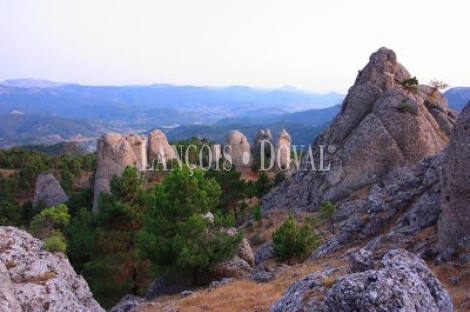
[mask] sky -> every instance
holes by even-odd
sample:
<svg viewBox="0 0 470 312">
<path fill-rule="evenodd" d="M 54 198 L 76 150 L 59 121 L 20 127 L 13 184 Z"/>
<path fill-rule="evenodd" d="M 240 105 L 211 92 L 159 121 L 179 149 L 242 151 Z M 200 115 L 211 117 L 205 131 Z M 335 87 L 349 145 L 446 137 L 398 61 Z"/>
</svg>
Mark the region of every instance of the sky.
<svg viewBox="0 0 470 312">
<path fill-rule="evenodd" d="M 370 54 L 384 46 L 394 50 L 400 62 L 423 84 L 435 79 L 443 80 L 453 87 L 470 86 L 468 1 L 400 0 L 355 0 L 302 1 L 290 0 L 170 0 L 166 1 L 154 0 L 91 0 L 0 0 L 0 80 L 24 78 L 44 79 L 61 82 L 74 82 L 87 85 L 125 85 L 162 83 L 203 86 L 218 86 L 241 85 L 265 88 L 275 88 L 287 85 L 320 93 L 333 91 L 344 92 L 353 84 L 357 72 L 366 65 Z"/>
</svg>

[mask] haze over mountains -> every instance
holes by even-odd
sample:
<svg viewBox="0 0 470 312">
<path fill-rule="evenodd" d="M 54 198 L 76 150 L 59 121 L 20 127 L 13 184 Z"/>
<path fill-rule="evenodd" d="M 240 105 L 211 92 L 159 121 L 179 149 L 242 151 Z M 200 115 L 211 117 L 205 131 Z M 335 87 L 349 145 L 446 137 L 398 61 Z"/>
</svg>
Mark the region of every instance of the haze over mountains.
<svg viewBox="0 0 470 312">
<path fill-rule="evenodd" d="M 229 131 L 236 128 L 245 133 L 251 141 L 259 128 L 270 128 L 275 134 L 285 127 L 293 138 L 293 144 L 310 144 L 311 138 L 319 133 L 332 119 L 338 112 L 344 95 L 336 93 L 322 94 L 307 92 L 291 87 L 285 87 L 278 89 L 257 89 L 243 86 L 215 87 L 180 86 L 160 84 L 144 86 L 85 86 L 68 83 L 59 83 L 45 80 L 19 79 L 0 82 L 0 147 L 28 144 L 49 144 L 64 140 L 88 141 L 91 147 L 98 135 L 110 131 L 125 132 L 147 132 L 155 128 L 162 128 L 170 140 L 183 139 L 195 136 L 221 142 Z M 470 98 L 470 88 L 454 88 L 446 92 L 451 107 L 460 110 Z"/>
</svg>

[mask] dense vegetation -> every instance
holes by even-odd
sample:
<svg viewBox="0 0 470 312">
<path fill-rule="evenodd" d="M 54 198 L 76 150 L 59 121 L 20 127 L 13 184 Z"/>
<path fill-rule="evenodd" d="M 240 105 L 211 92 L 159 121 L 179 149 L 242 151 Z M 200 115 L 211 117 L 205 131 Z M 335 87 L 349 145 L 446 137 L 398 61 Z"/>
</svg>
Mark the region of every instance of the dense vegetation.
<svg viewBox="0 0 470 312">
<path fill-rule="evenodd" d="M 95 169 L 95 158 L 94 154 L 78 155 L 49 155 L 33 150 L 13 148 L 9 150 L 0 150 L 0 188 L 0 225 L 12 225 L 24 228 L 44 241 L 44 247 L 51 251 L 65 251 L 76 271 L 84 275 L 95 296 L 103 306 L 110 307 L 128 293 L 144 295 L 151 281 L 157 276 L 162 276 L 170 280 L 182 281 L 188 285 L 199 285 L 208 282 L 208 273 L 214 264 L 233 256 L 242 234 L 229 235 L 225 229 L 243 222 L 254 214 L 261 220 L 260 206 L 250 207 L 246 200 L 253 197 L 261 197 L 281 180 L 273 179 L 263 172 L 256 181 L 244 181 L 234 166 L 228 171 L 192 169 L 186 167 L 170 172 L 152 172 L 143 174 L 133 167 L 126 168 L 121 177 L 115 177 L 111 182 L 111 193 L 101 195 L 99 213 L 92 213 L 93 191 L 93 175 L 89 176 Z M 68 202 L 54 207 L 39 207 L 32 209 L 32 196 L 37 175 L 45 171 L 52 172 L 69 196 Z M 207 167 L 207 159 L 204 155 L 202 162 L 197 156 L 205 140 L 192 139 L 172 143 L 183 146 L 183 153 L 188 149 L 191 162 Z M 86 173 L 89 177 L 90 185 L 77 187 L 75 181 Z M 209 212 L 213 213 L 213 221 L 205 215 Z M 197 148 L 187 149 L 190 144 Z"/>
</svg>

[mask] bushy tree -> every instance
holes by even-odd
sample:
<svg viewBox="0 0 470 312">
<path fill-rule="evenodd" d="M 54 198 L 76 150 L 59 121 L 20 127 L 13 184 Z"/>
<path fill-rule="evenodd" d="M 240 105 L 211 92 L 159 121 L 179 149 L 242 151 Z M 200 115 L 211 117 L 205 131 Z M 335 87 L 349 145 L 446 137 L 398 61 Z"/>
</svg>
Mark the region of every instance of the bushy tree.
<svg viewBox="0 0 470 312">
<path fill-rule="evenodd" d="M 100 199 L 99 212 L 96 216 L 92 216 L 89 210 L 81 210 L 72 223 L 73 227 L 70 231 L 73 237 L 69 251 L 73 255 L 74 261 L 83 267 L 83 271 L 93 293 L 104 306 L 108 307 L 115 303 L 123 296 L 128 293 L 143 295 L 150 282 L 150 263 L 140 257 L 140 251 L 135 243 L 136 233 L 142 228 L 143 214 L 145 210 L 145 195 L 143 185 L 143 178 L 135 167 L 127 167 L 120 177 L 114 177 L 110 183 L 111 194 L 102 194 Z M 80 223 L 84 229 L 80 231 Z"/>
<path fill-rule="evenodd" d="M 44 247 L 48 250 L 54 252 L 58 251 L 65 252 L 66 248 L 66 240 L 61 231 L 69 224 L 70 218 L 67 206 L 63 204 L 61 204 L 55 207 L 46 208 L 33 218 L 30 225 L 30 229 L 33 235 L 43 240 L 44 242 Z"/>
<path fill-rule="evenodd" d="M 266 172 L 262 172 L 260 176 L 258 178 L 255 184 L 256 185 L 257 197 L 261 198 L 267 193 L 274 187 L 274 184 L 272 180 L 271 180 Z"/>
<path fill-rule="evenodd" d="M 319 245 L 319 239 L 312 226 L 307 223 L 302 226 L 298 226 L 293 216 L 289 215 L 288 219 L 274 232 L 272 237 L 273 241 L 273 248 L 276 258 L 281 261 L 288 261 L 289 266 L 294 258 L 295 259 L 302 261 Z"/>
<path fill-rule="evenodd" d="M 184 167 L 169 174 L 161 185 L 156 185 L 149 197 L 148 205 L 145 215 L 145 225 L 138 238 L 139 245 L 144 255 L 149 258 L 156 267 L 159 273 L 171 279 L 189 276 L 191 282 L 196 285 L 200 283 L 199 276 L 214 264 L 229 258 L 235 254 L 237 245 L 241 239 L 240 235 L 230 236 L 219 226 L 220 222 L 217 220 L 213 223 L 203 218 L 202 214 L 213 210 L 217 205 L 221 191 L 219 186 L 215 180 L 206 178 L 201 170 L 195 169 L 191 177 L 188 167 Z"/>
</svg>

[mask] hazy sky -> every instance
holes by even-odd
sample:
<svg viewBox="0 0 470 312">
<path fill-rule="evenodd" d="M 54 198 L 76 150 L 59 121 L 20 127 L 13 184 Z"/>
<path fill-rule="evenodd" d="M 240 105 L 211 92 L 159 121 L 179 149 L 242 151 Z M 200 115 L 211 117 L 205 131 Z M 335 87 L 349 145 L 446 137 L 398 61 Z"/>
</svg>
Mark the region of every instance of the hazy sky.
<svg viewBox="0 0 470 312">
<path fill-rule="evenodd" d="M 85 84 L 112 85 L 165 83 L 220 86 L 231 85 L 245 85 L 259 87 L 278 87 L 286 85 L 322 92 L 334 90 L 344 92 L 353 82 L 358 70 L 366 64 L 371 53 L 384 46 L 394 49 L 400 62 L 424 84 L 434 77 L 443 80 L 454 86 L 470 86 L 469 20 L 470 6 L 467 0 L 429 1 L 413 0 L 301 1 L 215 0 L 200 1 L 196 0 L 140 1 L 65 0 L 47 1 L 0 0 L 0 80 L 19 78 L 36 78 Z"/>
</svg>

